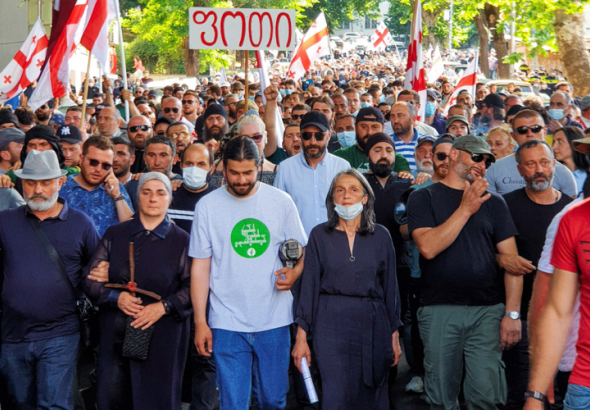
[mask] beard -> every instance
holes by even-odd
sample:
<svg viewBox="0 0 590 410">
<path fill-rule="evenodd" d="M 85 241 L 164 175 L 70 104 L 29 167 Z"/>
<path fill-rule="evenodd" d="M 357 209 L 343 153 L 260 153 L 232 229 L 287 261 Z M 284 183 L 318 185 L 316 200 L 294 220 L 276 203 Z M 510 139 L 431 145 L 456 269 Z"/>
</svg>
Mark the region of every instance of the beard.
<svg viewBox="0 0 590 410">
<path fill-rule="evenodd" d="M 248 184 L 238 184 L 227 181 L 228 188 L 233 192 L 236 196 L 241 197 L 247 196 L 256 186 L 257 181 L 246 183 Z"/>
<path fill-rule="evenodd" d="M 57 202 L 59 191 L 56 191 L 51 197 L 47 197 L 43 195 L 38 194 L 34 194 L 29 196 L 25 196 L 25 201 L 31 210 L 37 212 L 43 212 L 48 210 L 52 208 L 55 204 Z"/>
<path fill-rule="evenodd" d="M 476 170 L 474 169 L 480 170 L 478 169 L 480 168 L 471 166 L 465 162 L 459 161 L 455 167 L 454 169 L 455 171 L 461 179 L 468 181 L 469 183 L 473 183 L 475 181 L 475 177 L 472 173 L 472 170 Z M 484 173 L 479 176 L 483 177 L 485 174 L 485 170 Z"/>
<path fill-rule="evenodd" d="M 447 176 L 449 168 L 449 167 L 448 163 L 441 163 L 441 164 L 437 166 L 436 164 L 433 165 L 434 171 L 435 174 L 439 177 L 443 179 Z"/>
<path fill-rule="evenodd" d="M 371 135 L 367 135 L 363 138 L 360 137 L 357 131 L 356 136 L 356 141 L 359 147 L 364 153 L 366 146 L 366 142 L 367 142 Z"/>
<path fill-rule="evenodd" d="M 433 161 L 430 159 L 425 158 L 419 162 L 416 163 L 416 167 L 418 172 L 424 172 L 429 174 L 433 174 L 434 170 Z M 429 164 L 430 165 L 425 165 L 425 164 Z"/>
<path fill-rule="evenodd" d="M 327 145 L 309 145 L 307 146 L 303 145 L 303 149 L 305 157 L 309 159 L 316 159 L 322 157 L 326 151 Z M 316 149 L 319 151 L 315 154 L 311 154 L 310 151 L 312 149 Z"/>
<path fill-rule="evenodd" d="M 553 179 L 553 174 L 548 175 L 541 173 L 537 173 L 529 178 L 525 178 L 525 181 L 528 188 L 535 192 L 541 192 L 546 190 L 551 187 Z M 543 178 L 543 181 L 537 181 L 536 178 Z"/>
<path fill-rule="evenodd" d="M 38 121 L 46 121 L 51 118 L 51 114 L 50 112 L 46 112 L 40 111 L 39 110 L 35 112 L 36 118 L 37 116 Z"/>
<path fill-rule="evenodd" d="M 397 124 L 392 124 L 392 127 L 396 136 L 405 135 L 406 135 L 410 132 L 411 128 L 411 124 L 408 124 L 404 125 L 400 123 L 395 123 Z"/>
<path fill-rule="evenodd" d="M 219 142 L 227 133 L 229 129 L 227 122 L 225 122 L 223 126 L 224 127 L 218 128 L 220 127 L 214 127 L 210 129 L 206 127 L 205 127 L 203 135 L 203 138 L 204 142 L 214 139 Z"/>
<path fill-rule="evenodd" d="M 369 168 L 373 174 L 380 178 L 385 178 L 392 174 L 393 170 L 394 164 L 390 163 L 387 159 L 382 159 L 375 163 L 369 159 Z"/>
</svg>

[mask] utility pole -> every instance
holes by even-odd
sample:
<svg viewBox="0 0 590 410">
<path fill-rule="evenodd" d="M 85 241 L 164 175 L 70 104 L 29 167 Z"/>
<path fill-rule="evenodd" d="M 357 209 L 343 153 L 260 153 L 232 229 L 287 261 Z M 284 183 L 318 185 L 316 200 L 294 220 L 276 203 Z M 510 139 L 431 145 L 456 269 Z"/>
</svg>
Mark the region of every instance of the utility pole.
<svg viewBox="0 0 590 410">
<path fill-rule="evenodd" d="M 515 31 L 516 9 L 516 3 L 512 0 L 511 7 L 511 15 L 510 32 L 511 36 L 510 45 L 510 53 L 513 54 L 515 53 L 516 38 L 515 37 Z M 510 64 L 510 73 L 511 75 L 514 71 L 514 64 Z"/>
<path fill-rule="evenodd" d="M 450 0 L 449 17 L 449 31 L 448 46 L 449 52 L 452 48 L 452 39 L 453 19 L 453 0 Z"/>
</svg>

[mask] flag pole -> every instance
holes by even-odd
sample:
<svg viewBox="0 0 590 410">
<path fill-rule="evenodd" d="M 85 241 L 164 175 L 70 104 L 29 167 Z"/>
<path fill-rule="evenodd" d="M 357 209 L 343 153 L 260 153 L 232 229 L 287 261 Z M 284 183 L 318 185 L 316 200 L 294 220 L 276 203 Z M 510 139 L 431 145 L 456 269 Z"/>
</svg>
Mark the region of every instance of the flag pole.
<svg viewBox="0 0 590 410">
<path fill-rule="evenodd" d="M 88 59 L 87 66 L 86 77 L 84 85 L 83 100 L 81 117 L 80 126 L 80 130 L 84 130 L 85 115 L 87 106 L 88 85 L 89 81 L 89 77 L 90 73 L 89 73 L 91 62 L 91 53 L 88 49 Z"/>
<path fill-rule="evenodd" d="M 127 77 L 125 57 L 122 32 L 121 23 L 121 19 L 120 8 L 118 2 L 117 3 L 116 11 L 117 15 L 118 26 L 120 46 L 121 59 L 121 63 L 123 82 L 123 89 L 127 89 L 128 84 Z M 128 122 L 129 120 L 129 104 L 127 100 L 124 101 L 125 109 L 125 121 Z"/>
<path fill-rule="evenodd" d="M 474 75 L 475 73 L 475 81 L 473 87 L 472 94 L 472 98 L 474 102 L 476 99 L 476 91 L 477 83 L 478 61 L 479 56 L 478 55 L 478 50 L 476 50 L 474 56 L 474 60 L 475 62 L 474 67 L 475 65 L 475 70 Z"/>
<path fill-rule="evenodd" d="M 249 91 L 248 86 L 249 88 L 248 79 L 248 66 L 249 50 L 245 50 L 245 77 L 245 97 L 246 101 L 245 106 L 247 112 L 248 107 L 247 106 L 247 101 L 249 98 Z"/>
</svg>

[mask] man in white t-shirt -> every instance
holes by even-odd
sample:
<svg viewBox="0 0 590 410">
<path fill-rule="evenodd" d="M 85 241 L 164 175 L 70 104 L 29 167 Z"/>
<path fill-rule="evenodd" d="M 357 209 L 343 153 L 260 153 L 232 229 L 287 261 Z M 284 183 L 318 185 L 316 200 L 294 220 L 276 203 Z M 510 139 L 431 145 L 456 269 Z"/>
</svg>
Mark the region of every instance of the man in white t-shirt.
<svg viewBox="0 0 590 410">
<path fill-rule="evenodd" d="M 290 345 L 289 325 L 293 322 L 291 287 L 303 270 L 303 257 L 299 260 L 293 269 L 283 267 L 279 254 L 280 244 L 292 238 L 306 247 L 307 238 L 296 207 L 290 196 L 274 187 L 258 182 L 259 152 L 253 140 L 245 136 L 232 139 L 224 149 L 223 164 L 228 184 L 201 199 L 196 206 L 191 236 L 189 256 L 193 258 L 191 292 L 195 317 L 195 343 L 200 356 L 215 356 L 221 408 L 244 409 L 249 407 L 251 390 L 254 389 L 259 408 L 277 409 L 284 408 L 289 387 L 288 376 Z M 207 298 L 211 304 L 207 313 Z"/>
</svg>

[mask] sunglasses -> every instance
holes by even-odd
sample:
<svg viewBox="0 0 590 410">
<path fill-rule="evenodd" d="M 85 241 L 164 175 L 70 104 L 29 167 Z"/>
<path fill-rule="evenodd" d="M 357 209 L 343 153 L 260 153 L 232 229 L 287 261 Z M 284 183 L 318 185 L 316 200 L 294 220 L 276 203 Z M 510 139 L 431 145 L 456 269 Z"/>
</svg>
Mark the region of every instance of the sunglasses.
<svg viewBox="0 0 590 410">
<path fill-rule="evenodd" d="M 189 134 L 186 132 L 181 132 L 179 133 L 174 133 L 170 135 L 171 138 L 175 140 L 178 139 L 183 139 L 187 137 L 188 137 Z"/>
<path fill-rule="evenodd" d="M 165 136 L 166 134 L 166 132 L 161 130 L 159 131 L 157 131 L 156 135 L 159 136 Z"/>
<path fill-rule="evenodd" d="M 306 141 L 310 141 L 313 136 L 316 140 L 317 141 L 323 141 L 324 137 L 325 137 L 324 133 L 308 132 L 302 132 L 301 134 L 301 138 Z"/>
<path fill-rule="evenodd" d="M 182 100 L 182 105 L 189 104 L 187 105 L 191 105 L 197 102 L 193 100 Z"/>
<path fill-rule="evenodd" d="M 152 128 L 151 127 L 147 125 L 140 125 L 136 126 L 131 126 L 128 128 L 130 132 L 134 133 L 140 130 L 145 132 Z"/>
<path fill-rule="evenodd" d="M 239 137 L 247 137 L 252 139 L 255 143 L 259 143 L 262 141 L 263 137 L 263 135 L 261 134 L 256 134 L 251 136 L 247 135 L 242 135 Z"/>
<path fill-rule="evenodd" d="M 538 125 L 534 125 L 530 127 L 524 126 L 516 128 L 516 130 L 518 134 L 523 135 L 527 134 L 529 129 L 530 129 L 532 133 L 536 134 L 540 132 L 545 127 Z"/>
<path fill-rule="evenodd" d="M 301 119 L 303 118 L 305 114 L 298 115 L 296 114 L 292 114 L 290 118 L 294 120 Z"/>
<path fill-rule="evenodd" d="M 487 169 L 491 166 L 492 162 L 492 159 L 488 157 L 487 158 L 485 154 L 475 154 L 468 152 L 470 151 L 460 150 L 471 154 L 471 160 L 476 163 L 481 163 L 479 162 L 485 161 L 485 168 Z"/>
<path fill-rule="evenodd" d="M 440 152 L 435 154 L 437 159 L 440 161 L 445 161 L 447 159 L 448 155 L 446 153 Z"/>
<path fill-rule="evenodd" d="M 164 112 L 166 113 L 170 113 L 171 111 L 175 113 L 175 114 L 179 112 L 179 109 L 177 108 L 172 108 L 166 107 L 168 108 L 164 108 Z"/>
<path fill-rule="evenodd" d="M 95 159 L 91 159 L 90 158 L 89 163 L 91 167 L 98 167 L 100 164 L 103 170 L 107 171 L 111 170 L 112 166 L 112 164 L 108 163 L 101 163 L 97 160 Z"/>
</svg>

